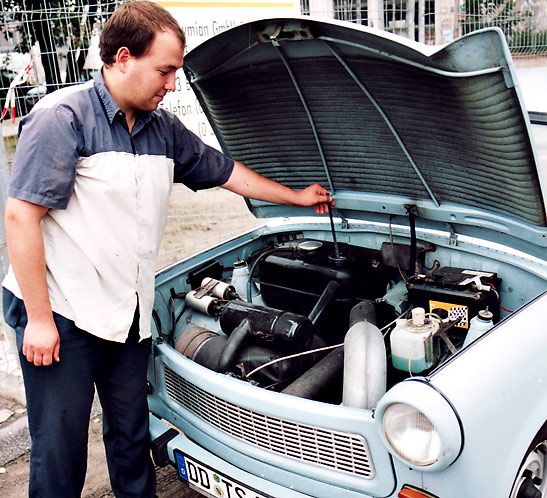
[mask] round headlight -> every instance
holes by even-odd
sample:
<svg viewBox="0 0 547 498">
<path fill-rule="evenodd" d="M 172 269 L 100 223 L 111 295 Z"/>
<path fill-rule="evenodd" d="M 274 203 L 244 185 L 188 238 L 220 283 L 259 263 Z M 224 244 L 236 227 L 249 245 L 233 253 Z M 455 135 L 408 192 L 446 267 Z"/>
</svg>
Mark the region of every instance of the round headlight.
<svg viewBox="0 0 547 498">
<path fill-rule="evenodd" d="M 382 429 L 386 439 L 394 452 L 402 459 L 416 466 L 426 466 L 431 465 L 440 459 L 443 451 L 440 435 L 429 419 L 421 412 L 412 406 L 402 403 L 394 403 L 386 408 L 382 421 Z"/>
</svg>

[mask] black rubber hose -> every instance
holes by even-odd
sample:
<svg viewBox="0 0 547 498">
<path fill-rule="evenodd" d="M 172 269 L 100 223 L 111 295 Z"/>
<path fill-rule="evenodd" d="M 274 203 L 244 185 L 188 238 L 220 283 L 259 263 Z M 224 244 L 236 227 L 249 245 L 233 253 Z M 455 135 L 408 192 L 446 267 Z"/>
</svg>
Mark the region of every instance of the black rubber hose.
<svg viewBox="0 0 547 498">
<path fill-rule="evenodd" d="M 356 323 L 362 321 L 371 323 L 375 325 L 377 324 L 376 311 L 376 305 L 373 301 L 367 300 L 363 300 L 353 307 L 350 312 L 349 319 L 349 329 Z"/>
<path fill-rule="evenodd" d="M 330 280 L 325 289 L 316 303 L 314 307 L 311 311 L 308 318 L 315 325 L 317 321 L 320 317 L 326 308 L 332 300 L 336 292 L 340 286 L 339 283 L 334 280 Z"/>
<path fill-rule="evenodd" d="M 251 266 L 249 272 L 249 278 L 247 286 L 247 302 L 252 303 L 252 291 L 251 293 L 252 285 L 252 280 L 254 277 L 254 273 L 257 266 L 260 261 L 270 254 L 274 252 L 281 251 L 295 251 L 295 247 L 275 247 L 268 249 L 264 250 L 261 254 L 259 254 Z"/>
<path fill-rule="evenodd" d="M 328 385 L 331 381 L 339 375 L 343 369 L 344 359 L 344 350 L 342 346 L 332 351 L 283 390 L 282 393 L 308 399 L 312 399 L 323 387 Z"/>
<path fill-rule="evenodd" d="M 250 324 L 249 319 L 246 318 L 234 329 L 230 335 L 222 352 L 219 357 L 216 371 L 221 373 L 229 371 L 233 365 L 232 365 L 236 358 L 236 356 L 250 331 Z"/>
</svg>

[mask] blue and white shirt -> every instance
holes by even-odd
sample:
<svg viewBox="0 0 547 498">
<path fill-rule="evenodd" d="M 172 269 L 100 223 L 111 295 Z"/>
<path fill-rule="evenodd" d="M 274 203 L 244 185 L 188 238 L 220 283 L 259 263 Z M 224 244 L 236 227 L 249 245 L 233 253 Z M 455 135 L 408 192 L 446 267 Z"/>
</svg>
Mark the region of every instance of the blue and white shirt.
<svg viewBox="0 0 547 498">
<path fill-rule="evenodd" d="M 177 117 L 162 109 L 139 115 L 130 134 L 124 115 L 109 93 L 100 71 L 92 81 L 57 91 L 43 98 L 22 121 L 20 137 L 13 164 L 9 196 L 50 208 L 41 223 L 45 247 L 48 287 L 53 311 L 75 322 L 76 326 L 99 337 L 120 343 L 126 340 L 138 300 L 140 311 L 140 339 L 151 336 L 150 324 L 154 298 L 154 281 L 156 258 L 164 230 L 173 181 L 183 183 L 194 190 L 222 185 L 228 180 L 233 169 L 233 161 L 204 143 L 186 128 Z M 11 267 L 2 285 L 22 299 Z"/>
</svg>

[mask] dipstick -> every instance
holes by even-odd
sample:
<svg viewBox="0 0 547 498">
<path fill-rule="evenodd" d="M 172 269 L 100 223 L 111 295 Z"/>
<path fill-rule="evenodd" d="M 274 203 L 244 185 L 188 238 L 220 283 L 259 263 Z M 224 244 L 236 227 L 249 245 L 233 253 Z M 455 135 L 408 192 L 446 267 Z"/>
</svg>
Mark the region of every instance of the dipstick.
<svg viewBox="0 0 547 498">
<path fill-rule="evenodd" d="M 340 259 L 340 254 L 336 237 L 332 211 L 331 204 L 327 204 L 330 221 L 332 236 L 334 245 L 336 261 Z"/>
</svg>

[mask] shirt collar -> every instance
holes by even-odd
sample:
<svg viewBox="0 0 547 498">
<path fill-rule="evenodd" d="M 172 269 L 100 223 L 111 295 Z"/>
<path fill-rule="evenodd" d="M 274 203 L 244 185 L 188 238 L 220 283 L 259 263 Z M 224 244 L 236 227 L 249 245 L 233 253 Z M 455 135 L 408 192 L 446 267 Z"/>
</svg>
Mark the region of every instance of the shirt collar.
<svg viewBox="0 0 547 498">
<path fill-rule="evenodd" d="M 110 93 L 106 85 L 101 68 L 94 76 L 94 86 L 99 97 L 103 104 L 108 119 L 111 125 L 118 114 L 125 118 L 125 113 L 120 108 Z M 134 128 L 135 132 L 141 129 L 156 116 L 159 111 L 155 110 L 153 111 L 141 111 L 138 113 L 136 122 Z"/>
</svg>

